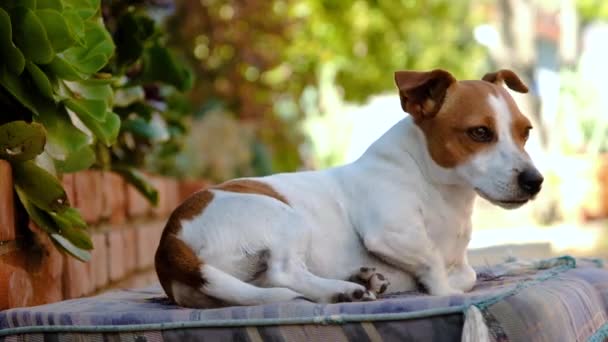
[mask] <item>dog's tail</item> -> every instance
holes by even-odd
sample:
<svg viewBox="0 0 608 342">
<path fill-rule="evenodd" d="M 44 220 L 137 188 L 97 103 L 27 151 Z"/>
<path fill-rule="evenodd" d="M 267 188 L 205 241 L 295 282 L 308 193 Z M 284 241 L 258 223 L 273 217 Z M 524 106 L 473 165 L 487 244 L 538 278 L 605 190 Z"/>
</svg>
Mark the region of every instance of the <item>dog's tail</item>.
<svg viewBox="0 0 608 342">
<path fill-rule="evenodd" d="M 163 288 L 171 300 L 182 306 L 201 308 L 208 308 L 229 305 L 255 305 L 290 300 L 303 296 L 286 288 L 261 288 L 245 282 L 225 272 L 210 265 L 203 263 L 189 246 L 177 236 L 168 232 L 164 232 L 160 244 L 155 256 L 155 264 L 158 277 Z"/>
</svg>

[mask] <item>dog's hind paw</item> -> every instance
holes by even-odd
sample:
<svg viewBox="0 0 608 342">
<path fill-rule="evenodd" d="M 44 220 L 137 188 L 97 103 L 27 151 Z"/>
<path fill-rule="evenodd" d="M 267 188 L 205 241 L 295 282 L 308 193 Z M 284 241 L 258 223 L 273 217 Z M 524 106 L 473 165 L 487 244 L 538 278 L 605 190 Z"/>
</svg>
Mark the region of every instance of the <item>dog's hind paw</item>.
<svg viewBox="0 0 608 342">
<path fill-rule="evenodd" d="M 375 267 L 361 267 L 358 273 L 352 276 L 349 280 L 360 284 L 366 287 L 366 289 L 376 295 L 384 293 L 388 288 L 390 282 L 385 276 L 380 273 L 377 273 Z"/>
</svg>

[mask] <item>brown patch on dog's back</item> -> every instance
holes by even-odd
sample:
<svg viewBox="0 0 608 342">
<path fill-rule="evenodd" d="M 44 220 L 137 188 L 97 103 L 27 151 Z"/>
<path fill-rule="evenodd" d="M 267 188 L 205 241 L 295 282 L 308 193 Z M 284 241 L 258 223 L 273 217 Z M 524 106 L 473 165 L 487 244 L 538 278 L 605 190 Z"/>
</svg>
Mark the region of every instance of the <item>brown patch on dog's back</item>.
<svg viewBox="0 0 608 342">
<path fill-rule="evenodd" d="M 498 90 L 496 85 L 483 81 L 461 81 L 453 84 L 445 99 L 442 107 L 434 118 L 417 122 L 418 125 L 425 134 L 430 155 L 437 164 L 445 168 L 452 168 L 464 162 L 476 154 L 492 146 L 496 141 L 488 143 L 479 143 L 469 138 L 466 133 L 467 129 L 476 126 L 486 126 L 496 132 L 496 123 L 493 111 L 488 101 L 488 95 L 496 95 Z"/>
<path fill-rule="evenodd" d="M 183 241 L 177 236 L 181 230 L 181 221 L 191 219 L 197 215 L 201 214 L 213 198 L 213 193 L 207 190 L 203 190 L 194 194 L 184 201 L 171 215 L 162 234 L 160 242 L 155 257 L 155 267 L 162 287 L 172 301 L 175 301 L 172 291 L 172 283 L 175 281 L 191 287 L 197 290 L 206 283 L 201 273 L 201 268 L 203 263 L 192 249 Z"/>
<path fill-rule="evenodd" d="M 256 194 L 262 195 L 274 198 L 288 205 L 290 204 L 285 197 L 269 185 L 263 182 L 251 179 L 238 179 L 234 180 L 228 181 L 214 187 L 212 188 L 216 189 L 229 192 Z"/>
</svg>

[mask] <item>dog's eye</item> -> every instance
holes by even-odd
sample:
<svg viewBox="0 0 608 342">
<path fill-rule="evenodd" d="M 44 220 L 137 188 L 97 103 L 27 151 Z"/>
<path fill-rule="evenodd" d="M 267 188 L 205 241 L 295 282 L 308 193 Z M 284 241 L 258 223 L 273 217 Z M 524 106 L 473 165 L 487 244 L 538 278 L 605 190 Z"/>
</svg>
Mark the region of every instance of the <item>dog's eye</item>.
<svg viewBox="0 0 608 342">
<path fill-rule="evenodd" d="M 494 136 L 492 131 L 490 128 L 483 126 L 477 126 L 479 127 L 474 127 L 467 130 L 467 134 L 468 134 L 470 138 L 478 142 L 488 142 L 492 141 Z"/>
</svg>

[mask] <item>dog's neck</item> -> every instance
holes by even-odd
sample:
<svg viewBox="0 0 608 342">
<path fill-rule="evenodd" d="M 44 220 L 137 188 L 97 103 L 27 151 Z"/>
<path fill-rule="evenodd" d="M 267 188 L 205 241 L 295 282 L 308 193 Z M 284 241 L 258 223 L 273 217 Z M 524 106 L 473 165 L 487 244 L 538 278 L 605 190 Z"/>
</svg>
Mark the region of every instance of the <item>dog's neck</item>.
<svg viewBox="0 0 608 342">
<path fill-rule="evenodd" d="M 389 174 L 411 177 L 411 175 L 404 175 L 406 165 L 414 163 L 417 167 L 424 180 L 448 197 L 457 192 L 460 197 L 459 201 L 473 202 L 475 198 L 475 191 L 458 174 L 455 170 L 441 167 L 433 160 L 428 150 L 426 138 L 423 133 L 410 117 L 406 117 L 391 128 L 366 151 L 356 163 L 368 163 L 395 170 Z"/>
</svg>

